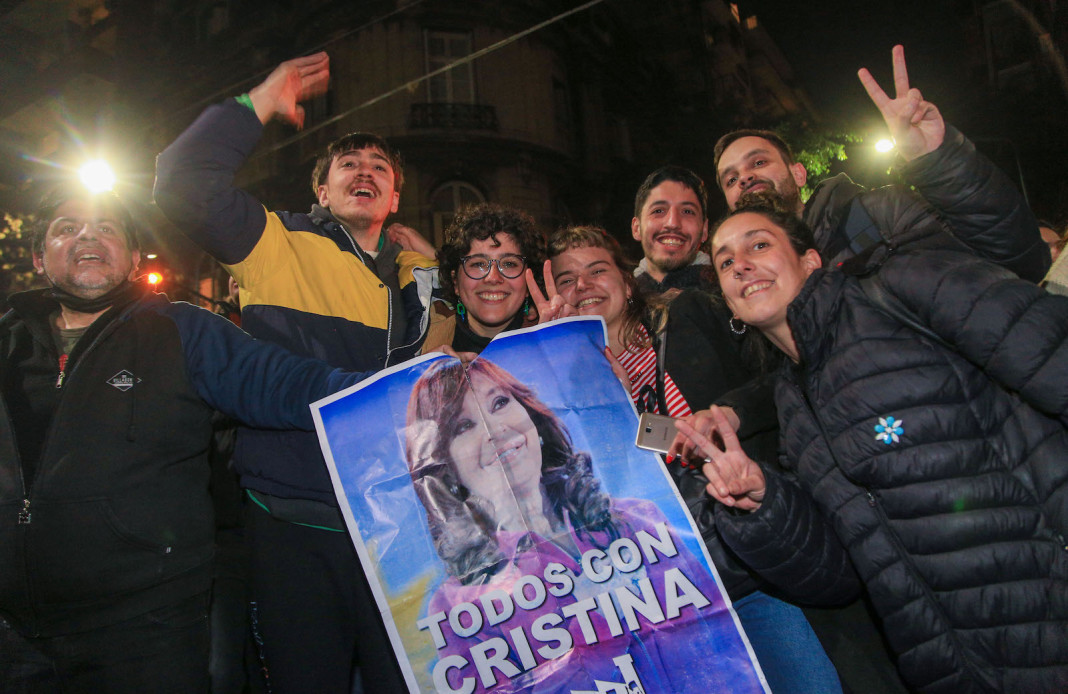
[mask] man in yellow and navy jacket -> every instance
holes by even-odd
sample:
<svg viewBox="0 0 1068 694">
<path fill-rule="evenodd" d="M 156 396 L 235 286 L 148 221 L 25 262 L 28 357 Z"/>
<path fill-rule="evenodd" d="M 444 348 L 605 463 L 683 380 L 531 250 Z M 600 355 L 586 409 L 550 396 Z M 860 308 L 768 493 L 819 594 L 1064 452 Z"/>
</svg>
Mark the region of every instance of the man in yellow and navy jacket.
<svg viewBox="0 0 1068 694">
<path fill-rule="evenodd" d="M 199 245 L 225 265 L 241 287 L 242 327 L 254 336 L 353 371 L 378 370 L 416 355 L 428 323 L 427 305 L 437 276 L 432 247 L 413 231 L 397 225 L 383 231 L 384 219 L 397 209 L 403 177 L 399 156 L 381 137 L 357 132 L 332 143 L 314 168 L 313 184 L 318 201 L 309 214 L 267 211 L 254 197 L 233 187 L 233 176 L 255 147 L 266 123 L 277 117 L 301 128 L 304 114 L 299 102 L 325 90 L 329 74 L 328 57 L 322 53 L 285 62 L 248 94 L 209 108 L 158 158 L 155 200 L 163 212 Z M 372 594 L 345 528 L 315 434 L 241 429 L 234 460 L 249 498 L 247 529 L 252 551 L 252 621 L 273 692 L 349 692 L 353 676 L 362 679 L 364 691 L 407 691 Z"/>
</svg>

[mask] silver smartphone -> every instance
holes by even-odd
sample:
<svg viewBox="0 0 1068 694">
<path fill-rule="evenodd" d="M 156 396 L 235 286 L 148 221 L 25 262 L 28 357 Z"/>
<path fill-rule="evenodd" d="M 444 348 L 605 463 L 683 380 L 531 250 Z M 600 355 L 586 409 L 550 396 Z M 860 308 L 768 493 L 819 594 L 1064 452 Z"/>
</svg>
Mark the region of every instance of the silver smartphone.
<svg viewBox="0 0 1068 694">
<path fill-rule="evenodd" d="M 669 416 L 649 413 L 643 413 L 640 417 L 635 443 L 637 447 L 662 453 L 667 453 L 678 432 L 675 426 L 675 419 Z"/>
</svg>

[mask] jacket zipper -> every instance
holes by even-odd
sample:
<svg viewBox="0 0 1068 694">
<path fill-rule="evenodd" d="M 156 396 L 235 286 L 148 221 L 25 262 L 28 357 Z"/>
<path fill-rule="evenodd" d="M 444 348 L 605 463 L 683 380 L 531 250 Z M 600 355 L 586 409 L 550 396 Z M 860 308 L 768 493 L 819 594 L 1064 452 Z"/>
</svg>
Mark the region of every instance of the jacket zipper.
<svg viewBox="0 0 1068 694">
<path fill-rule="evenodd" d="M 68 372 L 66 360 L 60 371 L 55 387 L 61 390 L 68 376 L 72 376 L 84 358 L 91 353 L 98 344 L 115 330 L 120 321 L 124 320 L 136 305 L 140 304 L 142 300 L 136 300 L 129 305 L 118 315 L 98 334 L 84 351 L 79 354 L 79 359 Z M 24 493 L 23 506 L 18 515 L 18 525 L 29 525 L 32 519 L 31 508 L 30 490 L 26 487 L 24 471 L 20 462 L 19 470 Z M 38 461 L 46 461 L 51 441 L 51 431 L 45 436 L 45 442 Z M 53 426 L 57 419 L 62 405 L 62 395 L 60 400 L 57 404 L 53 417 Z"/>
<path fill-rule="evenodd" d="M 416 344 L 425 337 L 429 328 L 429 318 L 428 321 L 427 330 L 421 330 L 420 332 L 412 342 L 397 347 L 398 350 L 406 348 Z M 427 304 L 423 307 L 423 311 L 428 314 L 433 303 L 434 300 L 432 296 Z M 390 362 L 391 354 L 387 354 L 386 366 L 391 366 Z M 421 267 L 418 269 L 427 270 Z"/>
<path fill-rule="evenodd" d="M 385 358 L 385 364 L 388 364 L 391 348 L 391 330 L 393 319 L 391 289 L 380 278 L 375 275 L 387 293 L 387 340 Z M 350 242 L 356 256 L 365 267 L 367 266 L 363 259 L 362 249 L 359 249 L 353 238 L 344 225 L 339 222 L 338 225 L 343 231 L 346 237 Z M 381 230 L 380 233 L 385 233 Z"/>
</svg>

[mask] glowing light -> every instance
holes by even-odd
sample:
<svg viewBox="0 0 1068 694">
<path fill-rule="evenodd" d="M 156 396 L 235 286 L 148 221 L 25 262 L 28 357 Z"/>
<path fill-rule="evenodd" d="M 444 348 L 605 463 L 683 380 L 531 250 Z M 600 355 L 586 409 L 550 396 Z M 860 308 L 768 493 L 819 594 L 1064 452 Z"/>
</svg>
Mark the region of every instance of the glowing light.
<svg viewBox="0 0 1068 694">
<path fill-rule="evenodd" d="M 98 159 L 90 161 L 83 165 L 79 171 L 79 177 L 83 184 L 93 193 L 99 193 L 112 190 L 116 181 L 116 177 L 110 166 L 103 160 Z"/>
<path fill-rule="evenodd" d="M 885 138 L 877 141 L 875 147 L 876 151 L 880 153 L 885 153 L 889 152 L 894 149 L 894 144 L 892 140 L 886 139 Z"/>
<path fill-rule="evenodd" d="M 155 253 L 150 253 L 145 255 L 146 259 L 155 259 L 159 256 Z"/>
<path fill-rule="evenodd" d="M 152 285 L 156 285 L 160 283 L 163 279 L 161 274 L 156 272 L 150 272 L 147 276 L 148 283 Z"/>
</svg>

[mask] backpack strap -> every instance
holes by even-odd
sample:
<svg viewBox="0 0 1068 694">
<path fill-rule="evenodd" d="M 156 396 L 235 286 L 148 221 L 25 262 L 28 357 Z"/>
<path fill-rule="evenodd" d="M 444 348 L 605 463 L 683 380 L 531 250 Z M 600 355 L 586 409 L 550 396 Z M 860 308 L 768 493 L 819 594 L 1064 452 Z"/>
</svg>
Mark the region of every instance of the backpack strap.
<svg viewBox="0 0 1068 694">
<path fill-rule="evenodd" d="M 879 309 L 899 322 L 940 345 L 955 351 L 955 349 L 923 322 L 895 296 L 888 290 L 878 272 L 889 258 L 899 249 L 887 240 L 883 239 L 877 242 L 868 244 L 853 257 L 840 264 L 840 269 L 844 274 L 856 277 L 861 288 L 870 301 Z M 866 230 L 865 236 L 870 239 L 874 238 L 870 232 L 875 226 L 870 215 L 858 196 L 852 202 L 848 218 L 855 227 Z"/>
<path fill-rule="evenodd" d="M 956 352 L 956 349 L 924 323 L 896 297 L 889 292 L 876 272 L 875 274 L 858 277 L 858 283 L 869 299 L 882 311 L 918 333 L 948 349 Z"/>
<path fill-rule="evenodd" d="M 646 317 L 641 321 L 648 335 L 656 358 L 655 363 L 655 405 L 657 409 L 657 413 L 667 415 L 668 411 L 665 392 L 666 388 L 665 369 L 666 347 L 667 338 L 665 329 L 658 332 L 653 330 L 650 320 Z M 645 398 L 639 398 L 639 403 L 643 402 Z"/>
</svg>

